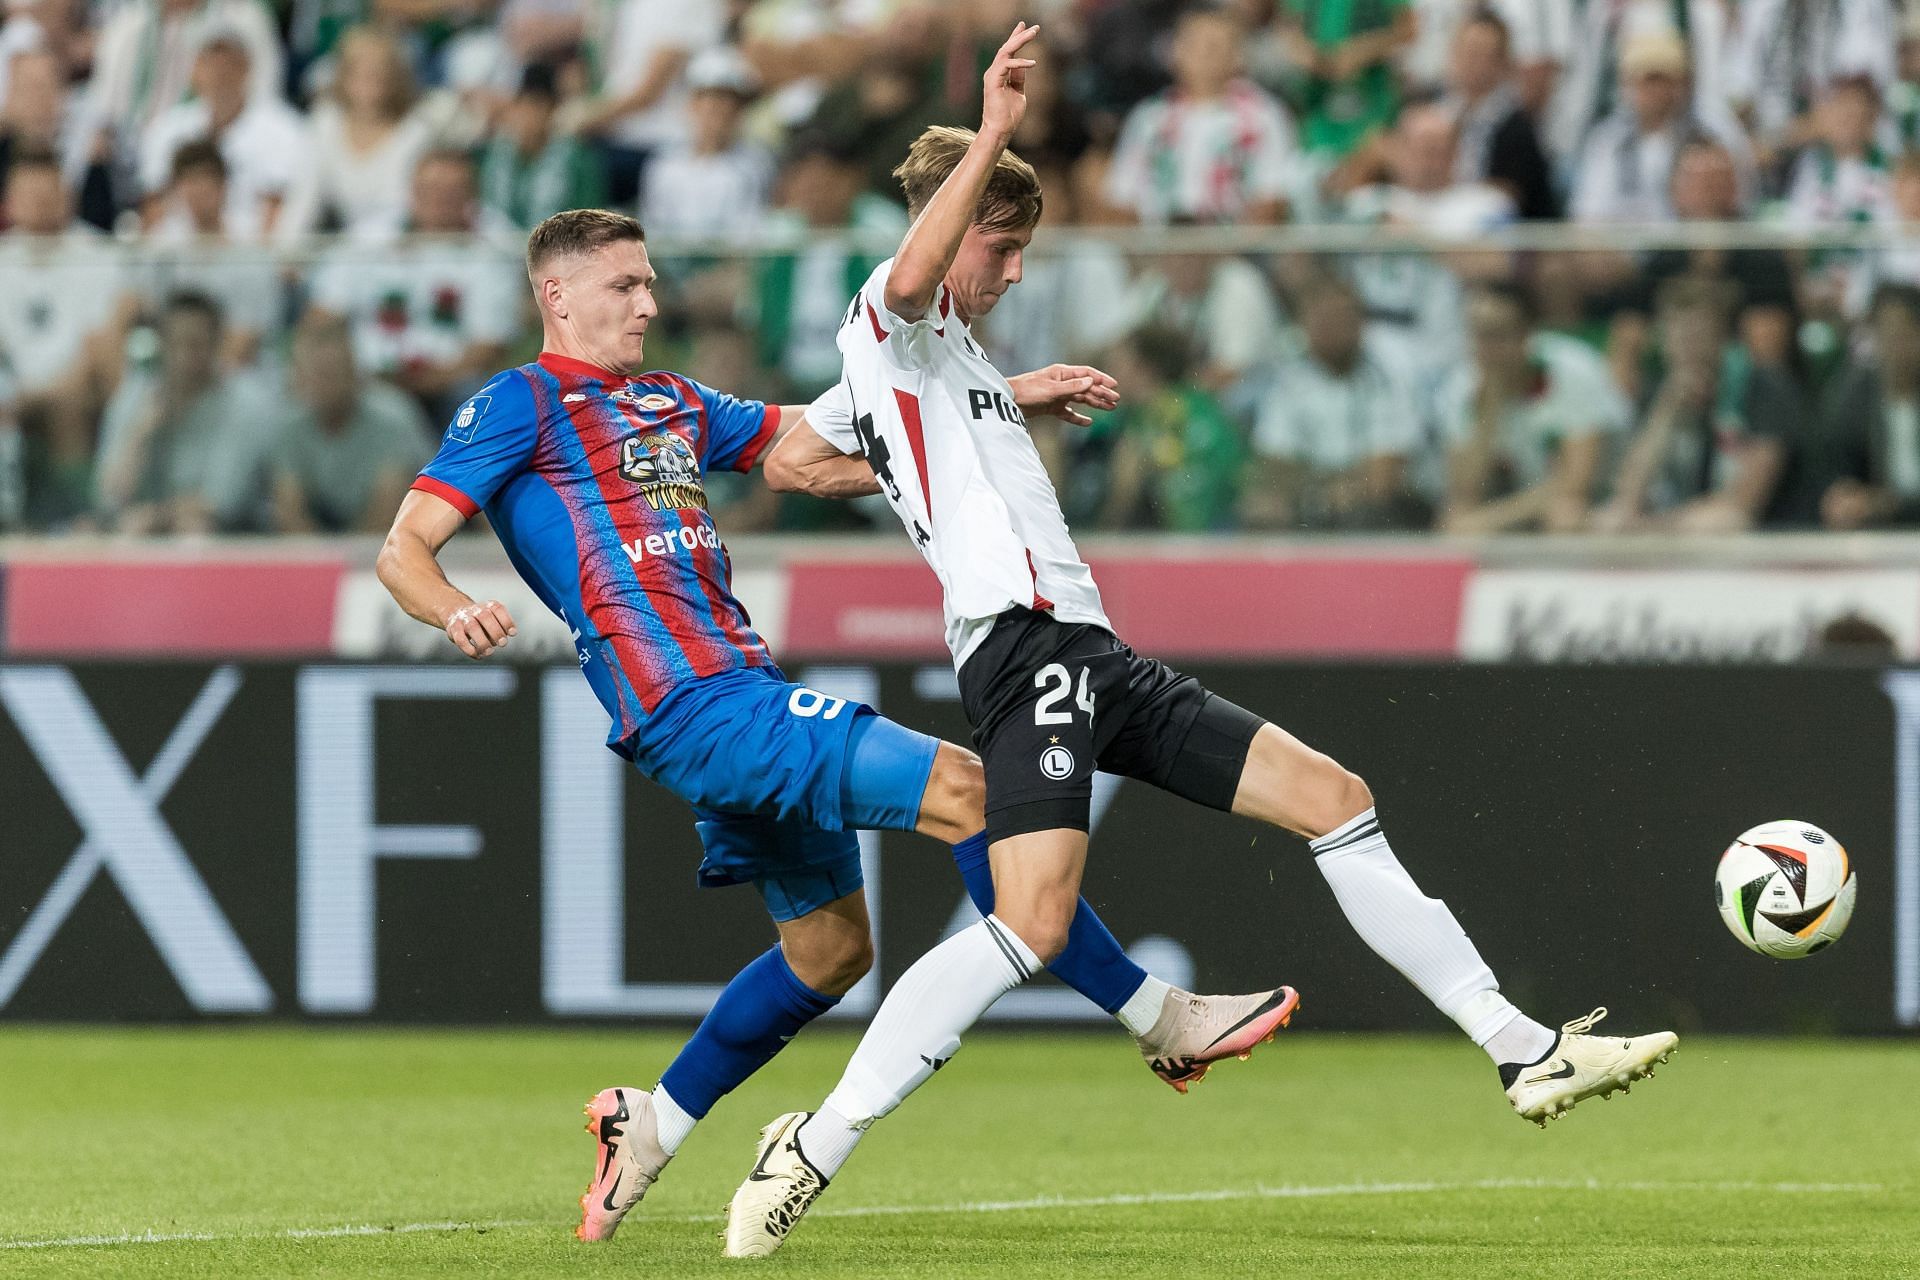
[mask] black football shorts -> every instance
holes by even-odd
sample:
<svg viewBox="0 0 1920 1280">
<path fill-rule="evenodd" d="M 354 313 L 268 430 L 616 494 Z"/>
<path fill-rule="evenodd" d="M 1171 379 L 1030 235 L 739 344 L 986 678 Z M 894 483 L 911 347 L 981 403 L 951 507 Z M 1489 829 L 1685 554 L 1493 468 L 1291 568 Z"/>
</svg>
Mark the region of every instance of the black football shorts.
<svg viewBox="0 0 1920 1280">
<path fill-rule="evenodd" d="M 1140 655 L 1103 627 L 1060 621 L 1045 613 L 1014 607 L 999 616 L 988 635 L 967 658 L 957 676 L 962 700 L 985 771 L 987 832 L 990 842 L 1034 831 L 1090 828 L 1091 777 L 1096 769 L 1141 780 L 1216 810 L 1230 810 L 1252 739 L 1264 721 L 1205 689 L 1197 680 Z"/>
</svg>

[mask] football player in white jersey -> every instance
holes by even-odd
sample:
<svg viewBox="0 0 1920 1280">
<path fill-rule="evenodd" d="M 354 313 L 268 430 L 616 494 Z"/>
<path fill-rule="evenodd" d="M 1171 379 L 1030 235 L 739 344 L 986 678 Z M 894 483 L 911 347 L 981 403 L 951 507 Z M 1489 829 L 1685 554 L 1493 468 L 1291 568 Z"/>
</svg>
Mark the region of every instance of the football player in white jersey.
<svg viewBox="0 0 1920 1280">
<path fill-rule="evenodd" d="M 1066 938 L 1087 854 L 1092 772 L 1098 767 L 1303 835 L 1354 930 L 1492 1056 L 1516 1112 L 1543 1125 L 1587 1097 L 1607 1095 L 1646 1075 L 1677 1046 L 1672 1033 L 1604 1038 L 1587 1034 L 1605 1009 L 1551 1030 L 1511 1005 L 1447 906 L 1421 892 L 1388 846 L 1365 782 L 1330 758 L 1160 663 L 1137 655 L 1112 633 L 1090 572 L 1073 547 L 1048 476 L 1025 429 L 1021 406 L 1084 421 L 1073 405 L 1111 406 L 1118 389 L 1098 371 L 1057 366 L 1013 385 L 994 370 L 968 331 L 1021 277 L 1022 255 L 1042 210 L 1035 172 L 1006 149 L 1025 108 L 1026 48 L 1038 31 L 1021 23 L 986 71 L 981 130 L 928 129 L 898 170 L 914 221 L 896 257 L 877 268 L 849 309 L 839 334 L 845 375 L 767 459 L 769 483 L 798 490 L 846 455 L 860 452 L 944 588 L 947 635 L 987 781 L 986 814 L 996 909 L 917 960 L 888 993 L 838 1085 L 817 1112 L 780 1115 L 763 1132 L 755 1166 L 729 1206 L 725 1252 L 749 1257 L 772 1253 L 844 1163 L 862 1134 L 949 1060 L 964 1033 L 992 1003 L 1058 953 Z"/>
</svg>

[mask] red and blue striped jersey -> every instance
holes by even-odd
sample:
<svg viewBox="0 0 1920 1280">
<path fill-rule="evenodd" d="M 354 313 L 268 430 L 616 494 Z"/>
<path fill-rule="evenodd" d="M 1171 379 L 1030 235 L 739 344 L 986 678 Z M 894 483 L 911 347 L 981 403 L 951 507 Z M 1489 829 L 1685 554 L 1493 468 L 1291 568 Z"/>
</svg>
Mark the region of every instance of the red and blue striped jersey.
<svg viewBox="0 0 1920 1280">
<path fill-rule="evenodd" d="M 615 721 L 609 741 L 619 747 L 676 685 L 732 669 L 775 665 L 731 588 L 731 565 L 709 513 L 702 479 L 710 468 L 749 470 L 779 427 L 779 408 L 718 393 L 683 376 L 659 371 L 625 378 L 584 362 L 548 353 L 535 362 L 499 374 L 457 411 L 436 456 L 412 485 L 471 515 L 483 509 L 520 576 L 572 629 L 582 666 Z"/>
</svg>

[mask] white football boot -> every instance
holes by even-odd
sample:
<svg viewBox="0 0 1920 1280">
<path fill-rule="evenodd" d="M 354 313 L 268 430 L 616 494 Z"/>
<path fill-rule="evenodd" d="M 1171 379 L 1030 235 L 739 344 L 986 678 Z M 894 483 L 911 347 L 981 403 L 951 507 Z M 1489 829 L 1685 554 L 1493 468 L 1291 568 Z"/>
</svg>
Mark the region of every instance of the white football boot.
<svg viewBox="0 0 1920 1280">
<path fill-rule="evenodd" d="M 1153 1073 L 1183 1095 L 1206 1076 L 1212 1063 L 1231 1056 L 1245 1061 L 1257 1045 L 1273 1040 L 1278 1030 L 1287 1026 L 1300 1001 L 1293 988 L 1283 986 L 1271 991 L 1242 996 L 1199 996 L 1174 987 L 1165 997 L 1160 1015 L 1151 1029 L 1137 1040 L 1144 1060 Z"/>
<path fill-rule="evenodd" d="M 726 1257 L 765 1257 L 775 1252 L 798 1221 L 827 1187 L 829 1180 L 815 1169 L 801 1152 L 796 1134 L 812 1112 L 782 1114 L 762 1130 L 756 1162 L 746 1180 L 740 1185 L 726 1209 L 725 1252 Z"/>
<path fill-rule="evenodd" d="M 596 1138 L 596 1157 L 593 1177 L 581 1199 L 582 1221 L 575 1234 L 584 1241 L 611 1240 L 623 1217 L 639 1202 L 670 1159 L 659 1143 L 657 1116 L 648 1091 L 630 1087 L 604 1089 L 586 1104 L 586 1130 Z"/>
<path fill-rule="evenodd" d="M 1601 1006 L 1584 1017 L 1565 1023 L 1552 1049 L 1540 1061 L 1529 1065 L 1506 1064 L 1499 1069 L 1510 1102 L 1518 1114 L 1544 1128 L 1549 1119 L 1558 1119 L 1580 1101 L 1596 1096 L 1606 1098 L 1615 1091 L 1628 1092 L 1631 1082 L 1652 1076 L 1655 1063 L 1664 1063 L 1677 1048 L 1678 1036 L 1666 1031 L 1631 1037 L 1596 1036 L 1588 1033 L 1608 1012 Z"/>
</svg>

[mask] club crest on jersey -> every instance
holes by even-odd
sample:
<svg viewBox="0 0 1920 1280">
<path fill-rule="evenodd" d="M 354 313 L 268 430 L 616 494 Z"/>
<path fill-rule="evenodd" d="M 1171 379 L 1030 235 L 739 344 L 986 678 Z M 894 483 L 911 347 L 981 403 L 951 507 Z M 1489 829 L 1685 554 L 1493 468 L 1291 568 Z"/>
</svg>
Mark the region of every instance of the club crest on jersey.
<svg viewBox="0 0 1920 1280">
<path fill-rule="evenodd" d="M 707 500 L 700 479 L 698 464 L 691 445 L 678 434 L 663 432 L 625 437 L 621 444 L 620 474 L 639 487 L 643 498 L 654 511 L 671 508 L 707 508 Z"/>
</svg>

